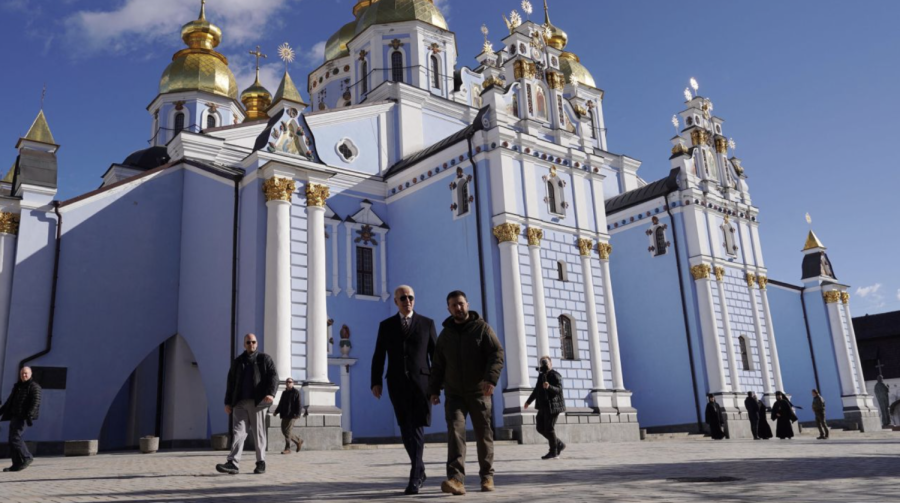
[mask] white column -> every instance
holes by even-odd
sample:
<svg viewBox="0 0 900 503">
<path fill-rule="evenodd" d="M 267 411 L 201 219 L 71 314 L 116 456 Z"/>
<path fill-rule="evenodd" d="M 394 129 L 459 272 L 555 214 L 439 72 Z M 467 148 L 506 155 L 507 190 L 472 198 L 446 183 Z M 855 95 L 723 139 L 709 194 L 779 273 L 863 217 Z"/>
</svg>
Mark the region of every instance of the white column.
<svg viewBox="0 0 900 503">
<path fill-rule="evenodd" d="M 784 387 L 781 370 L 779 357 L 775 335 L 774 324 L 771 314 L 766 288 L 768 280 L 766 276 L 759 276 L 757 280 L 759 287 L 762 301 L 763 313 L 766 321 L 767 335 L 772 367 L 776 388 L 783 391 Z"/>
<path fill-rule="evenodd" d="M 581 260 L 586 310 L 586 314 L 589 336 L 589 345 L 591 356 L 592 391 L 606 389 L 603 372 L 602 359 L 602 350 L 600 342 L 600 336 L 596 311 L 596 301 L 594 293 L 592 266 L 590 261 L 593 247 L 593 241 L 589 239 L 579 239 L 578 244 Z"/>
<path fill-rule="evenodd" d="M 328 383 L 327 346 L 327 327 L 328 321 L 326 301 L 326 273 L 324 207 L 326 198 L 330 195 L 328 186 L 309 183 L 306 188 L 307 200 L 308 269 L 307 359 L 307 380 L 311 383 Z"/>
<path fill-rule="evenodd" d="M 265 306 L 263 348 L 273 359 L 280 379 L 284 380 L 291 375 L 291 269 L 290 257 L 291 251 L 290 221 L 291 197 L 296 187 L 294 181 L 288 178 L 272 177 L 262 185 L 267 201 L 267 230 L 266 251 Z"/>
<path fill-rule="evenodd" d="M 733 335 L 731 329 L 726 297 L 723 282 L 725 271 L 723 267 L 715 267 L 715 274 L 717 282 L 717 290 L 720 302 L 720 308 L 723 322 L 724 334 L 726 342 L 727 354 L 731 377 L 731 390 L 736 393 L 741 391 L 739 372 L 735 351 Z"/>
<path fill-rule="evenodd" d="M 757 345 L 764 384 L 764 394 L 766 399 L 770 400 L 774 392 L 771 381 L 768 356 L 763 338 L 758 304 L 754 287 L 756 279 L 754 274 L 747 272 L 746 277 L 748 288 L 748 292 L 750 297 Z M 771 405 L 771 401 L 766 402 Z"/>
<path fill-rule="evenodd" d="M 521 281 L 519 272 L 518 245 L 520 226 L 512 223 L 505 223 L 495 227 L 492 232 L 499 241 L 500 255 L 505 346 L 507 369 L 507 389 L 504 393 L 504 407 L 510 409 L 521 408 L 530 393 L 530 381 L 527 370 L 527 350 L 525 336 L 525 328 Z"/>
<path fill-rule="evenodd" d="M 350 368 L 357 363 L 358 359 L 354 358 L 328 358 L 329 365 L 340 366 L 341 382 L 340 386 L 341 394 L 341 425 L 342 431 L 347 432 L 352 431 L 351 428 L 351 391 Z"/>
<path fill-rule="evenodd" d="M 12 280 L 15 263 L 16 243 L 19 226 L 19 215 L 7 212 L 0 212 L 0 385 L 4 376 L 8 330 Z"/>
<path fill-rule="evenodd" d="M 549 340 L 543 279 L 542 273 L 543 269 L 541 261 L 540 248 L 543 235 L 542 229 L 534 227 L 528 227 L 527 234 L 531 269 L 535 326 L 537 345 L 537 357 L 550 356 Z"/>
<path fill-rule="evenodd" d="M 839 305 L 841 298 L 841 292 L 837 290 L 823 292 L 829 316 L 830 325 L 838 368 L 842 391 L 842 395 L 856 395 L 857 393 L 852 371 L 852 366 L 850 356 L 848 352 L 846 337 L 839 309 Z"/>
<path fill-rule="evenodd" d="M 863 369 L 857 343 L 850 310 L 849 303 L 850 294 L 842 291 L 841 298 L 843 305 L 845 317 L 849 331 L 849 338 L 851 342 L 851 347 L 854 354 L 853 356 L 857 371 L 857 381 L 859 384 L 859 394 L 868 394 L 865 385 L 865 381 L 863 373 Z"/>
<path fill-rule="evenodd" d="M 698 305 L 701 319 L 701 329 L 707 373 L 709 378 L 709 393 L 720 393 L 728 390 L 724 376 L 724 368 L 721 356 L 713 299 L 710 284 L 710 266 L 705 263 L 691 267 L 691 272 L 697 286 Z"/>
<path fill-rule="evenodd" d="M 341 289 L 339 285 L 339 270 L 338 247 L 338 221 L 331 224 L 332 232 L 331 238 L 333 263 L 332 264 L 332 295 L 336 296 L 340 293 Z"/>
<path fill-rule="evenodd" d="M 609 265 L 609 258 L 613 248 L 607 243 L 598 243 L 598 249 L 600 258 L 607 326 L 610 350 L 610 354 L 613 388 L 618 391 L 625 389 L 620 355 L 614 299 L 611 283 L 611 277 Z"/>
</svg>

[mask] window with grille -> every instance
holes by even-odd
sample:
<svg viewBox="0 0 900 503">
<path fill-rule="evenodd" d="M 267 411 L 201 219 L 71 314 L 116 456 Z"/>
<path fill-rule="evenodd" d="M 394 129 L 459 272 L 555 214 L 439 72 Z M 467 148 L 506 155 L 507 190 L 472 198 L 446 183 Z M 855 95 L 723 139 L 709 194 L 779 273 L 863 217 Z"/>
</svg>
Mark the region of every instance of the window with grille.
<svg viewBox="0 0 900 503">
<path fill-rule="evenodd" d="M 745 336 L 739 336 L 739 343 L 743 370 L 747 370 L 748 371 L 752 369 L 748 347 L 747 340 Z"/>
<path fill-rule="evenodd" d="M 734 234 L 735 230 L 732 226 L 726 223 L 722 228 L 724 235 L 724 245 L 726 249 L 726 253 L 729 255 L 736 255 L 737 247 L 735 244 Z"/>
<path fill-rule="evenodd" d="M 666 253 L 667 248 L 667 244 L 665 232 L 665 228 L 662 226 L 656 228 L 655 235 L 655 255 L 662 255 Z"/>
<path fill-rule="evenodd" d="M 392 80 L 395 82 L 403 82 L 403 57 L 401 52 L 396 51 L 391 54 L 392 66 Z"/>
<path fill-rule="evenodd" d="M 469 194 L 468 181 L 464 180 L 458 184 L 457 191 L 458 191 L 458 195 L 457 216 L 462 216 L 469 212 Z"/>
<path fill-rule="evenodd" d="M 178 113 L 175 117 L 175 125 L 174 129 L 176 133 L 180 132 L 184 129 L 185 121 L 185 113 Z"/>
<path fill-rule="evenodd" d="M 207 129 L 214 128 L 217 126 L 216 116 L 211 114 L 207 116 L 207 126 L 206 124 Z"/>
<path fill-rule="evenodd" d="M 563 281 L 563 282 L 567 281 L 566 276 L 566 269 L 567 269 L 565 261 L 557 261 L 557 277 L 558 281 Z"/>
<path fill-rule="evenodd" d="M 563 360 L 575 360 L 575 350 L 572 327 L 572 322 L 570 318 L 562 314 L 559 319 L 560 334 L 562 345 Z"/>
<path fill-rule="evenodd" d="M 558 208 L 557 203 L 556 196 L 556 192 L 553 181 L 552 179 L 547 181 L 548 199 L 549 209 L 550 213 L 557 214 L 561 213 Z"/>
<path fill-rule="evenodd" d="M 595 122 L 595 115 L 593 109 L 589 109 L 588 111 L 590 126 L 591 138 L 596 139 L 597 137 L 597 132 Z"/>
<path fill-rule="evenodd" d="M 441 89 L 440 74 L 440 61 L 437 56 L 433 55 L 431 58 L 432 68 L 432 82 L 433 88 L 437 89 Z"/>
<path fill-rule="evenodd" d="M 368 65 L 366 61 L 363 61 L 361 65 L 361 73 L 362 77 L 361 84 L 361 88 L 362 94 L 367 94 L 368 90 Z"/>
<path fill-rule="evenodd" d="M 357 246 L 357 294 L 370 296 L 374 295 L 374 278 L 373 255 L 373 250 L 370 248 Z"/>
</svg>

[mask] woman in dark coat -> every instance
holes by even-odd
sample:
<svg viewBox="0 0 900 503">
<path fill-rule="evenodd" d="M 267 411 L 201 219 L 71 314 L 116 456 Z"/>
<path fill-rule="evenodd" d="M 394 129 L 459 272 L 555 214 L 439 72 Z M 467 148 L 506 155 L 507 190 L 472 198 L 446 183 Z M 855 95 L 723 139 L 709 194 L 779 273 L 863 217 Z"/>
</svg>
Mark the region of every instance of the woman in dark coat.
<svg viewBox="0 0 900 503">
<path fill-rule="evenodd" d="M 759 407 L 758 428 L 758 434 L 760 439 L 771 439 L 773 435 L 772 431 L 767 419 L 767 413 L 771 411 L 763 402 L 762 400 L 758 400 Z"/>
<path fill-rule="evenodd" d="M 797 420 L 790 403 L 781 391 L 776 392 L 776 402 L 772 408 L 772 419 L 776 421 L 776 436 L 780 439 L 791 439 L 793 436 L 792 423 Z"/>
<path fill-rule="evenodd" d="M 722 412 L 721 407 L 715 400 L 715 396 L 711 394 L 708 394 L 708 402 L 705 413 L 705 420 L 709 427 L 711 436 L 715 440 L 720 440 L 725 438 L 724 423 L 722 419 Z"/>
<path fill-rule="evenodd" d="M 549 441 L 549 452 L 541 459 L 557 459 L 566 445 L 556 437 L 555 424 L 559 415 L 566 410 L 563 392 L 562 376 L 552 368 L 550 356 L 545 356 L 540 359 L 539 376 L 535 387 L 524 406 L 526 410 L 532 402 L 537 401 L 536 407 L 538 411 L 536 422 L 537 431 Z"/>
</svg>

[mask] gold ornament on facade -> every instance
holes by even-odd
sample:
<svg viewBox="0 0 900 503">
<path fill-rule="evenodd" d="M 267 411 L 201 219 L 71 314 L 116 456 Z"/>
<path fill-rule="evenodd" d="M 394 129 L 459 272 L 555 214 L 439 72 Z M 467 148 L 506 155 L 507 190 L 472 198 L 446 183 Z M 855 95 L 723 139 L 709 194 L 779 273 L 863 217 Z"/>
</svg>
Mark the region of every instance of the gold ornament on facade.
<svg viewBox="0 0 900 503">
<path fill-rule="evenodd" d="M 717 266 L 714 269 L 715 276 L 717 281 L 721 282 L 723 279 L 725 274 L 725 270 L 723 267 Z"/>
<path fill-rule="evenodd" d="M 831 304 L 840 302 L 841 298 L 841 292 L 836 290 L 823 292 L 823 296 L 826 303 Z"/>
<path fill-rule="evenodd" d="M 593 240 L 586 238 L 581 238 L 577 240 L 577 244 L 581 256 L 590 256 L 591 252 L 593 248 Z"/>
<path fill-rule="evenodd" d="M 518 80 L 523 78 L 534 79 L 536 75 L 536 68 L 535 64 L 524 60 L 520 60 L 516 61 L 514 65 L 514 77 Z"/>
<path fill-rule="evenodd" d="M 560 73 L 551 71 L 546 71 L 546 79 L 549 86 L 552 89 L 560 91 L 563 91 L 565 86 L 565 80 L 564 76 Z"/>
<path fill-rule="evenodd" d="M 766 290 L 768 280 L 767 276 L 759 276 L 757 277 L 757 281 L 760 290 Z"/>
<path fill-rule="evenodd" d="M 612 252 L 612 248 L 611 244 L 607 243 L 601 243 L 603 242 L 597 244 L 597 249 L 601 260 L 609 260 Z"/>
<path fill-rule="evenodd" d="M 715 137 L 715 147 L 717 152 L 721 154 L 727 154 L 728 148 L 728 142 L 726 138 L 722 137 Z"/>
<path fill-rule="evenodd" d="M 587 116 L 588 112 L 588 110 L 584 107 L 580 105 L 574 105 L 573 108 L 581 117 Z"/>
<path fill-rule="evenodd" d="M 500 87 L 504 87 L 504 81 L 497 77 L 487 77 L 481 86 L 485 89 L 493 85 Z"/>
<path fill-rule="evenodd" d="M 327 185 L 309 183 L 306 187 L 307 207 L 324 207 L 327 199 L 330 195 L 330 190 Z"/>
<path fill-rule="evenodd" d="M 843 304 L 847 304 L 849 303 L 850 295 L 848 292 L 842 292 L 841 295 L 841 300 Z"/>
<path fill-rule="evenodd" d="M 19 230 L 20 215 L 8 212 L 0 212 L 0 233 L 15 235 L 17 235 Z"/>
<path fill-rule="evenodd" d="M 296 188 L 296 185 L 293 179 L 280 177 L 272 177 L 264 182 L 262 188 L 267 201 L 279 200 L 291 202 L 291 197 Z"/>
<path fill-rule="evenodd" d="M 695 129 L 691 132 L 692 146 L 700 146 L 709 143 L 709 135 L 707 131 L 700 129 Z"/>
<path fill-rule="evenodd" d="M 510 223 L 504 223 L 493 228 L 493 235 L 497 238 L 500 243 L 509 242 L 517 242 L 521 229 L 518 224 Z"/>
<path fill-rule="evenodd" d="M 709 279 L 711 267 L 707 264 L 699 264 L 691 267 L 691 274 L 695 281 L 703 279 Z"/>
<path fill-rule="evenodd" d="M 756 276 L 752 273 L 747 272 L 745 278 L 748 285 L 748 287 L 752 288 L 756 283 Z"/>
<path fill-rule="evenodd" d="M 554 178 L 557 177 L 557 168 L 555 165 L 551 165 L 550 172 L 549 174 L 550 178 Z"/>
<path fill-rule="evenodd" d="M 679 143 L 675 145 L 671 148 L 672 155 L 678 155 L 687 154 L 688 152 L 688 148 L 683 144 Z"/>
<path fill-rule="evenodd" d="M 527 238 L 529 246 L 540 246 L 543 236 L 543 229 L 536 227 L 527 227 Z"/>
</svg>

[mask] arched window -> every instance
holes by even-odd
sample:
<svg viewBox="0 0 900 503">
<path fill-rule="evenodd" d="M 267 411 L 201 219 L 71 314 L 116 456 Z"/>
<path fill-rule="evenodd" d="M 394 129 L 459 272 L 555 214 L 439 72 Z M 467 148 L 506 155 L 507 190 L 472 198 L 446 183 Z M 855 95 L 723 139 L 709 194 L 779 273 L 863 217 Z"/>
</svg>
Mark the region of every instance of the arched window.
<svg viewBox="0 0 900 503">
<path fill-rule="evenodd" d="M 513 114 L 516 118 L 520 118 L 519 107 L 518 91 L 515 91 L 512 97 L 512 116 Z"/>
<path fill-rule="evenodd" d="M 180 112 L 175 116 L 175 122 L 174 129 L 176 134 L 184 129 L 185 121 L 185 114 Z"/>
<path fill-rule="evenodd" d="M 567 264 L 563 261 L 557 261 L 557 280 L 563 282 L 567 281 Z"/>
<path fill-rule="evenodd" d="M 372 248 L 357 246 L 357 294 L 362 295 L 370 296 L 374 295 L 374 273 L 373 252 Z"/>
<path fill-rule="evenodd" d="M 542 87 L 537 86 L 536 97 L 536 116 L 539 118 L 547 119 L 547 106 L 546 101 L 545 94 Z"/>
<path fill-rule="evenodd" d="M 469 212 L 469 197 L 470 199 L 468 184 L 469 186 L 468 180 L 462 180 L 457 187 L 458 200 L 457 209 L 457 216 L 461 216 Z"/>
<path fill-rule="evenodd" d="M 436 55 L 432 55 L 431 58 L 432 84 L 433 88 L 437 89 L 441 89 L 440 66 L 440 60 Z"/>
<path fill-rule="evenodd" d="M 403 82 L 403 56 L 400 51 L 396 51 L 391 54 L 392 76 L 392 80 L 395 82 Z"/>
<path fill-rule="evenodd" d="M 597 137 L 597 129 L 595 121 L 595 115 L 592 107 L 588 112 L 590 127 L 590 132 L 591 138 L 596 139 Z"/>
<path fill-rule="evenodd" d="M 216 117 L 214 114 L 210 114 L 208 115 L 207 116 L 207 121 L 206 128 L 208 129 L 215 128 L 217 125 Z"/>
<path fill-rule="evenodd" d="M 361 91 L 363 95 L 368 93 L 368 65 L 366 60 L 361 63 L 361 70 L 360 70 L 362 78 L 361 83 Z"/>
<path fill-rule="evenodd" d="M 745 336 L 739 336 L 739 342 L 742 365 L 743 370 L 747 371 L 752 370 L 752 367 L 748 347 L 747 340 Z"/>
<path fill-rule="evenodd" d="M 735 230 L 733 226 L 726 220 L 722 227 L 724 238 L 724 244 L 727 254 L 732 256 L 736 255 L 737 247 L 735 244 L 735 240 L 734 236 Z"/>
<path fill-rule="evenodd" d="M 665 232 L 665 227 L 659 225 L 655 232 L 655 255 L 661 255 L 666 253 L 667 249 L 667 244 Z"/>
<path fill-rule="evenodd" d="M 560 214 L 557 203 L 556 198 L 556 191 L 554 186 L 554 182 L 552 179 L 547 181 L 548 199 L 549 209 L 550 213 L 556 214 Z"/>
<path fill-rule="evenodd" d="M 575 343 L 573 335 L 572 321 L 568 316 L 562 315 L 558 317 L 559 323 L 560 334 L 562 349 L 562 358 L 566 360 L 576 360 L 575 349 Z"/>
</svg>

